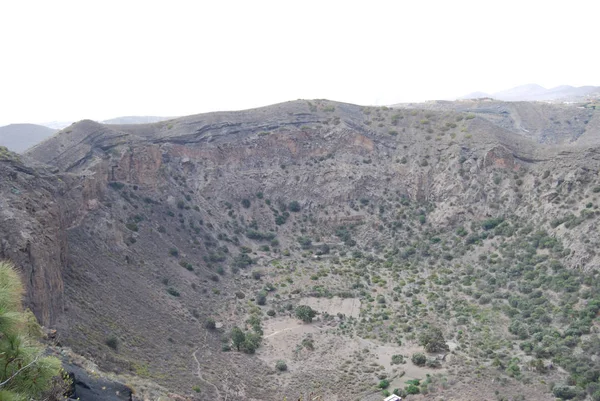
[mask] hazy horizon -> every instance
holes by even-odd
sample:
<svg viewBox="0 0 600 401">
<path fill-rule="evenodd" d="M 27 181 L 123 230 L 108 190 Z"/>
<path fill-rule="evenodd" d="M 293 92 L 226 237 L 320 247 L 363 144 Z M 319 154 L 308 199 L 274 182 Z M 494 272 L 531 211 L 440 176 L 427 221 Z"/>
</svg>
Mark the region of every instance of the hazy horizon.
<svg viewBox="0 0 600 401">
<path fill-rule="evenodd" d="M 547 88 L 563 85 L 600 85 L 595 58 L 595 17 L 600 5 L 579 0 L 567 5 L 533 1 L 525 3 L 508 1 L 496 8 L 474 1 L 420 3 L 362 2 L 225 2 L 201 4 L 183 1 L 166 4 L 140 1 L 89 3 L 61 0 L 53 2 L 1 3 L 0 12 L 6 18 L 0 26 L 0 35 L 13 40 L 3 45 L 0 72 L 0 126 L 15 123 L 46 123 L 54 121 L 74 121 L 86 118 L 101 120 L 122 116 L 178 116 L 221 110 L 247 109 L 290 100 L 320 98 L 367 105 L 378 105 L 453 98 L 477 91 L 491 93 L 534 82 Z"/>
</svg>

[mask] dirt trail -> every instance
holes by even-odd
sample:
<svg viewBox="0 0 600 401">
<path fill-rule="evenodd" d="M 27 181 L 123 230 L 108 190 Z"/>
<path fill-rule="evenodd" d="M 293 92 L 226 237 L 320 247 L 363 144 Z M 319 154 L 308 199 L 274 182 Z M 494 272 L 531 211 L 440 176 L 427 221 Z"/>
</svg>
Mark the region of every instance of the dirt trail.
<svg viewBox="0 0 600 401">
<path fill-rule="evenodd" d="M 203 345 L 200 347 L 192 354 L 195 361 L 197 365 L 197 375 L 200 380 L 209 385 L 215 390 L 217 397 L 219 400 L 223 400 L 222 394 L 221 393 L 217 386 L 203 377 L 201 370 L 201 365 L 196 355 L 199 350 L 206 348 L 207 344 L 206 339 L 207 339 L 208 331 L 206 331 L 206 334 L 204 340 Z"/>
</svg>

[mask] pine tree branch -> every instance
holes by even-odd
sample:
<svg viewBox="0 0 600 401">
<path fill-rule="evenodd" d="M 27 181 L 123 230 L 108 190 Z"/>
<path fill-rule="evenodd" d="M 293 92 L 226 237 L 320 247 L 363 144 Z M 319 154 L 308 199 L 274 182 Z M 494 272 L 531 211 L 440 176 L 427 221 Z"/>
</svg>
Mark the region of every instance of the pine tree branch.
<svg viewBox="0 0 600 401">
<path fill-rule="evenodd" d="M 10 377 L 6 380 L 4 382 L 0 383 L 0 387 L 4 386 L 21 372 L 26 369 L 30 366 L 34 364 L 39 359 L 40 355 L 38 355 L 28 364 L 24 366 L 18 370 Z"/>
</svg>

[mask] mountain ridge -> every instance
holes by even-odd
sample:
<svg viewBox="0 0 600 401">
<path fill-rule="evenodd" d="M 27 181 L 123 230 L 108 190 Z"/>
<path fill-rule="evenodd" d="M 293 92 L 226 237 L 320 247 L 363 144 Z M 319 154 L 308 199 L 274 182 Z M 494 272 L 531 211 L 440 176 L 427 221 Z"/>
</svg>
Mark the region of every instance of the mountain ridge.
<svg viewBox="0 0 600 401">
<path fill-rule="evenodd" d="M 586 86 L 576 87 L 568 85 L 563 85 L 548 89 L 536 84 L 527 84 L 490 94 L 483 92 L 475 92 L 460 97 L 457 99 L 468 99 L 488 97 L 503 101 L 563 101 L 568 102 L 583 101 L 590 97 L 597 98 L 600 96 L 600 86 Z"/>
</svg>

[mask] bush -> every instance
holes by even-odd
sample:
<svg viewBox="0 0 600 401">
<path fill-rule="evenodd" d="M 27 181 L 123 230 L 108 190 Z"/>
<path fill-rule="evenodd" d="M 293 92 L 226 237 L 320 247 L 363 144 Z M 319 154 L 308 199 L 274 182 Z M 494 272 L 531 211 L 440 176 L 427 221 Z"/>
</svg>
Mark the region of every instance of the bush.
<svg viewBox="0 0 600 401">
<path fill-rule="evenodd" d="M 275 366 L 278 371 L 285 371 L 287 370 L 287 366 L 286 362 L 282 360 L 278 360 Z"/>
<path fill-rule="evenodd" d="M 110 182 L 109 185 L 112 188 L 116 190 L 120 190 L 126 185 L 120 182 L 116 182 L 116 181 L 114 182 Z"/>
<path fill-rule="evenodd" d="M 440 368 L 441 366 L 441 362 L 437 359 L 433 358 L 429 358 L 426 363 L 426 366 L 430 368 Z"/>
<path fill-rule="evenodd" d="M 421 393 L 419 387 L 413 384 L 409 384 L 409 385 L 405 387 L 405 392 L 408 394 L 413 395 Z"/>
<path fill-rule="evenodd" d="M 251 204 L 250 200 L 246 199 L 243 199 L 241 202 L 243 207 L 245 208 L 249 208 Z"/>
<path fill-rule="evenodd" d="M 384 389 L 388 388 L 390 384 L 388 380 L 384 379 L 380 381 L 378 385 L 379 388 Z"/>
<path fill-rule="evenodd" d="M 109 347 L 116 351 L 118 348 L 118 338 L 114 335 L 112 335 L 106 339 L 105 344 Z"/>
<path fill-rule="evenodd" d="M 216 328 L 216 322 L 214 318 L 209 318 L 205 321 L 204 326 L 205 328 L 211 330 L 217 329 Z"/>
<path fill-rule="evenodd" d="M 488 230 L 492 229 L 501 224 L 504 220 L 504 218 L 498 217 L 499 218 L 494 218 L 488 219 L 482 222 L 482 227 L 484 230 Z"/>
<path fill-rule="evenodd" d="M 296 308 L 295 313 L 296 317 L 306 323 L 308 323 L 312 322 L 312 320 L 316 315 L 316 311 L 315 311 L 309 306 L 305 305 L 301 305 Z"/>
<path fill-rule="evenodd" d="M 302 236 L 304 237 L 298 237 L 297 242 L 301 245 L 302 249 L 308 249 L 310 248 L 312 244 L 312 240 L 310 238 L 306 237 Z"/>
<path fill-rule="evenodd" d="M 238 268 L 244 268 L 252 264 L 253 262 L 249 255 L 245 253 L 241 253 L 235 257 L 233 261 L 233 266 L 237 267 Z"/>
<path fill-rule="evenodd" d="M 393 355 L 391 359 L 391 365 L 397 364 L 401 364 L 404 363 L 404 358 L 402 355 L 396 354 L 397 355 Z"/>
<path fill-rule="evenodd" d="M 418 366 L 423 366 L 426 364 L 427 360 L 426 356 L 422 353 L 416 353 L 412 355 L 411 359 L 412 363 Z"/>
<path fill-rule="evenodd" d="M 167 292 L 171 295 L 175 297 L 179 297 L 180 296 L 180 292 L 174 288 L 173 287 L 169 287 L 167 290 Z"/>
<path fill-rule="evenodd" d="M 288 209 L 292 212 L 299 212 L 301 209 L 299 202 L 295 201 L 293 201 L 288 205 Z"/>
<path fill-rule="evenodd" d="M 566 400 L 574 398 L 578 395 L 578 391 L 577 391 L 576 387 L 570 386 L 555 386 L 553 390 L 553 394 L 557 397 Z"/>
<path fill-rule="evenodd" d="M 169 254 L 174 257 L 177 257 L 179 254 L 179 252 L 177 248 L 170 248 L 169 250 Z"/>
<path fill-rule="evenodd" d="M 258 293 L 256 297 L 256 303 L 261 306 L 266 305 L 267 296 L 267 292 L 263 290 Z"/>
</svg>

